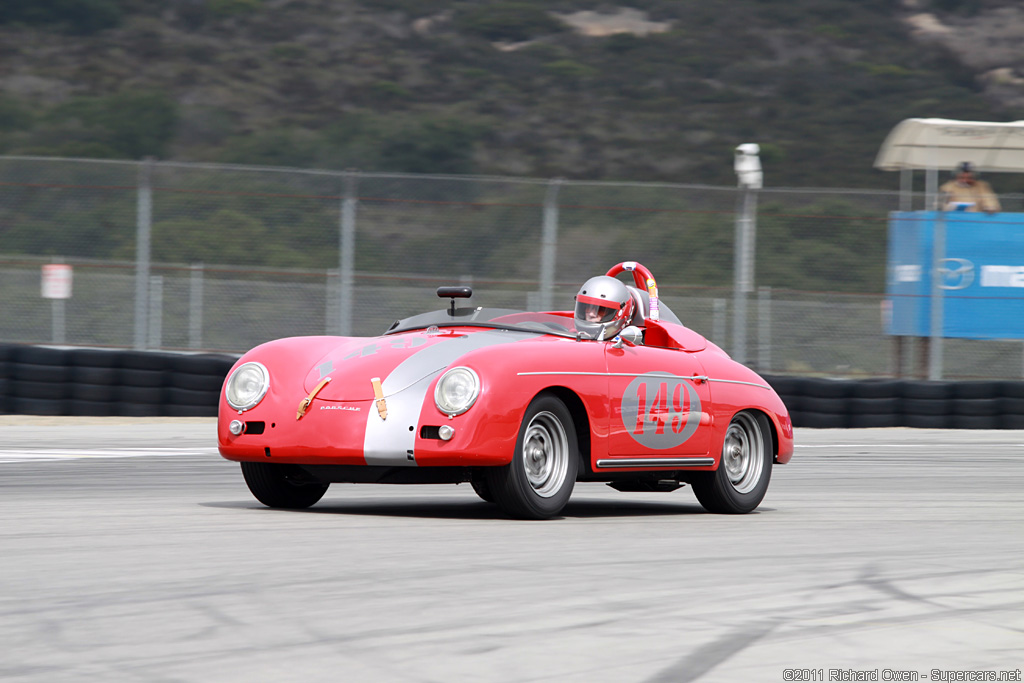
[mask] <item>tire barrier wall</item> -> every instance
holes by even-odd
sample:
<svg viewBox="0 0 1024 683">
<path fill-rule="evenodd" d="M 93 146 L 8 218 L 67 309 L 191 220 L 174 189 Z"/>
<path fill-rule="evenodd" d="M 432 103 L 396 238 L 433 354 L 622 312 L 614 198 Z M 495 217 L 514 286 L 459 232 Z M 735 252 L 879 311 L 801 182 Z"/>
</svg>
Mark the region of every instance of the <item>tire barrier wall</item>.
<svg viewBox="0 0 1024 683">
<path fill-rule="evenodd" d="M 194 354 L 78 348 L 59 348 L 23 345 L 0 345 L 0 413 L 47 415 L 98 416 L 162 416 L 197 417 L 216 416 L 221 387 L 237 357 L 218 354 Z"/>
<path fill-rule="evenodd" d="M 795 427 L 828 428 L 906 427 L 965 429 L 1024 429 L 1024 381 L 933 381 L 894 379 L 836 380 L 787 376 L 764 376 L 786 403 Z"/>
<path fill-rule="evenodd" d="M 216 416 L 222 383 L 237 357 L 230 355 L 127 351 L 0 344 L 0 414 L 111 416 Z M 1024 429 L 1024 381 L 959 381 L 939 382 L 893 379 L 846 380 L 768 375 L 764 377 L 785 401 L 796 427 L 824 428 L 907 427 L 967 429 Z"/>
</svg>

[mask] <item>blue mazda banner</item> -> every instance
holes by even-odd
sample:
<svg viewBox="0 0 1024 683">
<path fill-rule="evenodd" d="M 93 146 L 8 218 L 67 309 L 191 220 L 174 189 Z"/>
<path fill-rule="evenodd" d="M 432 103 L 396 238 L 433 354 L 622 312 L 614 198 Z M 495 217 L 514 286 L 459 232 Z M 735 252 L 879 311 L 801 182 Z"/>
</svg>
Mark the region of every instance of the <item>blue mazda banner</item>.
<svg viewBox="0 0 1024 683">
<path fill-rule="evenodd" d="M 937 274 L 942 308 L 942 337 L 974 339 L 1024 339 L 1024 214 L 1014 213 L 988 214 L 958 211 L 940 213 L 935 211 L 890 213 L 888 254 L 887 291 L 890 304 L 886 333 L 894 335 L 929 336 L 931 331 L 933 276 Z M 938 220 L 944 228 L 944 252 L 936 270 L 933 266 L 933 244 Z"/>
</svg>

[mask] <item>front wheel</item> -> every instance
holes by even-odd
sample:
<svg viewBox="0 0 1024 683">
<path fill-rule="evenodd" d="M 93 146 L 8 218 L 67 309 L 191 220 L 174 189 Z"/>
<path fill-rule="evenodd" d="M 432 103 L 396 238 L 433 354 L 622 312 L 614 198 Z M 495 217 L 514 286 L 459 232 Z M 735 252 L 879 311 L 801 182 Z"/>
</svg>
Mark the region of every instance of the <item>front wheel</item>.
<svg viewBox="0 0 1024 683">
<path fill-rule="evenodd" d="M 751 512 L 760 504 L 768 488 L 773 460 L 772 440 L 768 420 L 762 413 L 742 412 L 732 418 L 725 436 L 719 468 L 714 472 L 704 473 L 692 482 L 694 492 L 699 501 L 706 510 L 713 513 L 742 514 Z"/>
<path fill-rule="evenodd" d="M 542 394 L 533 400 L 527 409 L 521 425 L 512 462 L 504 467 L 494 468 L 486 474 L 488 488 L 496 503 L 510 516 L 527 519 L 546 519 L 556 516 L 569 500 L 576 479 L 579 458 L 577 440 L 572 417 L 562 401 L 552 395 Z"/>
<path fill-rule="evenodd" d="M 308 508 L 320 500 L 327 491 L 329 484 L 316 482 L 305 482 L 296 476 L 296 468 L 290 465 L 255 462 L 242 462 L 241 467 L 244 479 L 255 498 L 268 507 L 277 508 L 300 509 Z"/>
<path fill-rule="evenodd" d="M 470 482 L 473 489 L 479 497 L 482 500 L 489 503 L 495 503 L 494 498 L 486 479 L 480 478 L 482 479 L 475 479 Z"/>
</svg>

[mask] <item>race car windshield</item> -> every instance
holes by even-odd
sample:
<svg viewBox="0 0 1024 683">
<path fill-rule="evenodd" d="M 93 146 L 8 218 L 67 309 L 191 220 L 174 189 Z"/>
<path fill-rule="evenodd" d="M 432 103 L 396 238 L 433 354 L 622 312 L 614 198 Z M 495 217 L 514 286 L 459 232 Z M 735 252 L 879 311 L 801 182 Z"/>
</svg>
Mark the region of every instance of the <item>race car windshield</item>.
<svg viewBox="0 0 1024 683">
<path fill-rule="evenodd" d="M 419 329 L 455 327 L 484 327 L 532 332 L 540 334 L 550 334 L 575 338 L 576 332 L 572 318 L 566 314 L 558 315 L 550 313 L 528 312 L 513 309 L 481 308 L 457 308 L 453 316 L 450 310 L 438 310 L 409 317 L 393 323 L 384 334 L 392 334 Z"/>
</svg>

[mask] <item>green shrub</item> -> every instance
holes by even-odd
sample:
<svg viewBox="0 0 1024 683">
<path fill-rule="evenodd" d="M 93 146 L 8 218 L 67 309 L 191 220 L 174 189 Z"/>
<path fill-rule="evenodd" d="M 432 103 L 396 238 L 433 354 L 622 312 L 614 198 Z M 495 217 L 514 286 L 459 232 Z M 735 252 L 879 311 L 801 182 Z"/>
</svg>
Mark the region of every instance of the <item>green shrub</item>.
<svg viewBox="0 0 1024 683">
<path fill-rule="evenodd" d="M 19 23 L 30 25 L 52 26 L 71 34 L 88 35 L 121 24 L 122 12 L 117 2 L 113 0 L 3 0 L 0 4 L 0 24 Z"/>
<path fill-rule="evenodd" d="M 262 0 L 209 0 L 208 6 L 210 13 L 216 17 L 227 17 L 254 13 L 259 11 L 262 7 Z"/>
<path fill-rule="evenodd" d="M 565 26 L 562 22 L 540 7 L 535 5 L 521 2 L 501 2 L 490 5 L 473 7 L 459 12 L 455 18 L 456 26 L 461 30 L 494 41 L 521 42 L 564 30 Z"/>
<path fill-rule="evenodd" d="M 0 131 L 8 131 L 23 130 L 29 128 L 33 122 L 33 117 L 27 106 L 20 101 L 14 98 L 6 96 L 0 96 Z"/>
</svg>

